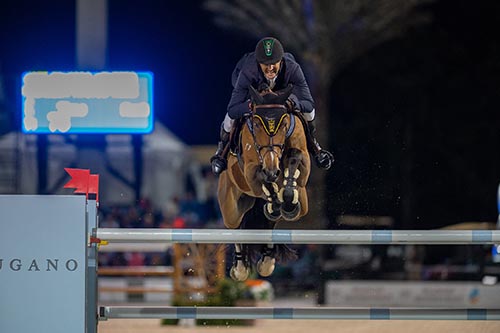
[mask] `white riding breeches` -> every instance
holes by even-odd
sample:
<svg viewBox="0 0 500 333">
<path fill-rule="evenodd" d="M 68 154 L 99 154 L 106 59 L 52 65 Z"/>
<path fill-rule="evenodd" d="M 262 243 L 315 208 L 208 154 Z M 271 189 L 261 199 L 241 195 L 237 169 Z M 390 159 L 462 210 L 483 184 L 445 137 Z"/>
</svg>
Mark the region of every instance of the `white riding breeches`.
<svg viewBox="0 0 500 333">
<path fill-rule="evenodd" d="M 231 130 L 233 126 L 235 120 L 230 118 L 228 114 L 226 113 L 223 123 L 224 132 L 225 131 L 229 133 Z"/>
</svg>

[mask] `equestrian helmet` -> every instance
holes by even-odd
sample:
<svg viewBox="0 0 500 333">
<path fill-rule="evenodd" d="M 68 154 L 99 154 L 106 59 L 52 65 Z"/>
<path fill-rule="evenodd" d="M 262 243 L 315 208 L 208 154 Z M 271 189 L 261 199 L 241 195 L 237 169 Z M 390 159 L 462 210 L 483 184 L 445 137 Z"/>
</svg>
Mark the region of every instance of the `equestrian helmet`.
<svg viewBox="0 0 500 333">
<path fill-rule="evenodd" d="M 273 64 L 279 62 L 283 57 L 284 52 L 283 47 L 279 40 L 273 37 L 265 37 L 258 42 L 256 46 L 255 53 L 257 62 L 264 64 Z"/>
</svg>

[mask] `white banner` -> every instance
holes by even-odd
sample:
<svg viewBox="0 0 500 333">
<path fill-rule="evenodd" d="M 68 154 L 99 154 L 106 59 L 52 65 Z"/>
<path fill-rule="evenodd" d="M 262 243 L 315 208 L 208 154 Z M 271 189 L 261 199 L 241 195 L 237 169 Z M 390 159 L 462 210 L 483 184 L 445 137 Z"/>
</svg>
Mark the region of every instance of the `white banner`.
<svg viewBox="0 0 500 333">
<path fill-rule="evenodd" d="M 85 333 L 86 308 L 85 304 L 86 262 L 86 212 L 85 196 L 29 195 L 0 195 L 0 333 L 24 333 L 39 332 L 62 333 Z"/>
<path fill-rule="evenodd" d="M 331 306 L 354 307 L 436 307 L 459 308 L 498 308 L 500 301 L 500 286 L 485 286 L 478 282 L 418 281 L 366 281 L 328 281 L 325 290 L 325 304 Z"/>
</svg>

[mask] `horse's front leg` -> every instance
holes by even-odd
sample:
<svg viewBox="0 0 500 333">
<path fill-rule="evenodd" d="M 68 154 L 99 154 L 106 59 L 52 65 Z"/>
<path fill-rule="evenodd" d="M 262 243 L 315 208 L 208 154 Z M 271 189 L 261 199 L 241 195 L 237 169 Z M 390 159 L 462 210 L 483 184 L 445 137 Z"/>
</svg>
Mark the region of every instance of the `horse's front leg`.
<svg viewBox="0 0 500 333">
<path fill-rule="evenodd" d="M 276 183 L 262 183 L 262 189 L 266 197 L 266 203 L 263 208 L 265 217 L 270 221 L 274 222 L 278 221 L 281 217 L 281 203 L 278 198 L 279 188 Z"/>
<path fill-rule="evenodd" d="M 299 200 L 299 193 L 297 181 L 301 173 L 299 169 L 300 163 L 302 159 L 302 153 L 296 149 L 291 149 L 287 160 L 287 164 L 284 172 L 283 185 L 278 194 L 278 199 L 281 203 L 280 211 L 283 218 L 288 221 L 293 221 L 299 218 L 301 210 L 301 204 Z"/>
</svg>

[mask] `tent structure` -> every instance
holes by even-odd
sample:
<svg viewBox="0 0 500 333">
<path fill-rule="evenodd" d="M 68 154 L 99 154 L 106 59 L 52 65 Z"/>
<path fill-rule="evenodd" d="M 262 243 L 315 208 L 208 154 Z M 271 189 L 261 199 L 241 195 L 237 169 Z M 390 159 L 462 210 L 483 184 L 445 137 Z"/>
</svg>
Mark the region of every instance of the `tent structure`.
<svg viewBox="0 0 500 333">
<path fill-rule="evenodd" d="M 71 193 L 69 189 L 64 189 L 62 185 L 69 179 L 64 171 L 64 167 L 83 168 L 89 168 L 91 172 L 100 174 L 100 202 L 107 205 L 127 204 L 136 199 L 131 185 L 137 184 L 134 180 L 136 163 L 134 152 L 133 139 L 131 135 L 105 135 L 102 141 L 81 145 L 75 135 L 48 135 L 47 140 L 47 192 L 59 194 Z M 140 193 L 142 198 L 149 198 L 156 207 L 162 207 L 171 197 L 183 195 L 186 177 L 194 160 L 191 156 L 189 147 L 180 140 L 160 122 L 156 122 L 154 132 L 141 137 L 142 142 L 140 151 L 141 169 Z M 37 152 L 37 135 L 12 132 L 0 137 L 0 149 L 4 157 L 0 163 L 11 166 L 8 168 L 4 167 L 0 173 L 6 175 L 5 179 L 15 177 L 17 186 L 0 185 L 0 193 L 14 193 L 33 194 L 37 193 L 37 186 L 39 179 Z"/>
</svg>

